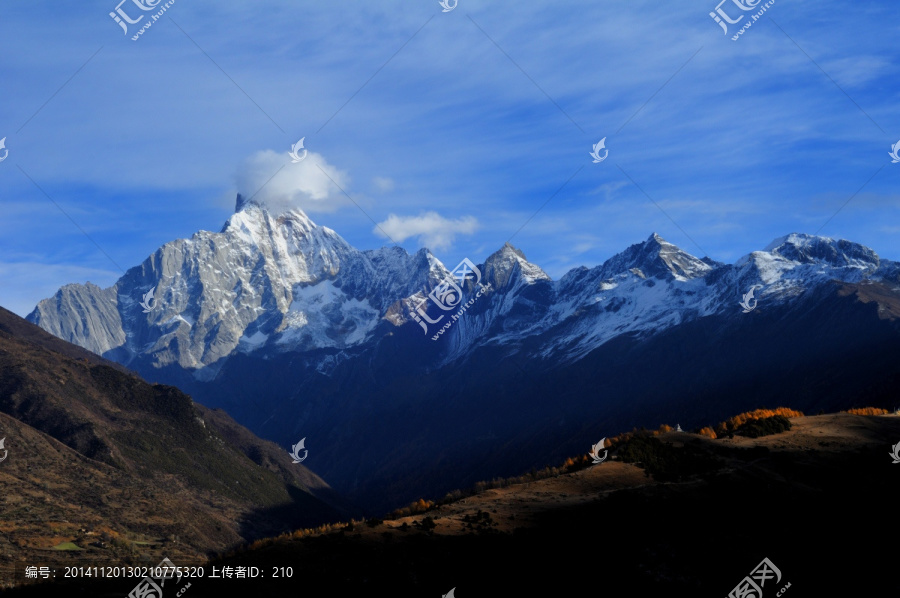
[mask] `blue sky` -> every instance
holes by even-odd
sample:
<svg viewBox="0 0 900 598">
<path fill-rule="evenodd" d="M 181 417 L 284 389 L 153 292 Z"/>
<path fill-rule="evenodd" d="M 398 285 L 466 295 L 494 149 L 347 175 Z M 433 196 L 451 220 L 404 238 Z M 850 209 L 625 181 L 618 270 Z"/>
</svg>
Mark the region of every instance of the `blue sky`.
<svg viewBox="0 0 900 598">
<path fill-rule="evenodd" d="M 731 262 L 789 232 L 809 232 L 864 243 L 886 258 L 900 260 L 900 168 L 887 155 L 900 136 L 900 6 L 888 0 L 860 4 L 779 0 L 735 42 L 730 37 L 751 16 L 727 0 L 722 9 L 733 18 L 746 16 L 725 35 L 709 15 L 717 1 L 649 2 L 634 0 L 529 2 L 462 0 L 446 14 L 436 0 L 310 2 L 261 0 L 249 3 L 177 0 L 136 42 L 130 38 L 147 17 L 124 33 L 109 15 L 119 0 L 72 3 L 14 0 L 0 4 L 0 133 L 10 154 L 0 165 L 0 305 L 23 315 L 65 283 L 88 281 L 106 287 L 164 243 L 203 230 L 220 230 L 239 190 L 251 193 L 275 171 L 279 172 L 258 196 L 274 205 L 296 205 L 362 250 L 390 244 L 373 221 L 410 252 L 426 245 L 449 266 L 467 257 L 479 263 L 508 240 L 556 279 L 571 267 L 597 264 L 655 232 L 695 255 Z M 591 146 L 605 136 L 609 156 L 597 165 L 589 155 Z M 309 156 L 292 165 L 287 152 L 302 136 Z M 132 19 L 149 14 L 128 0 L 120 6 Z"/>
</svg>

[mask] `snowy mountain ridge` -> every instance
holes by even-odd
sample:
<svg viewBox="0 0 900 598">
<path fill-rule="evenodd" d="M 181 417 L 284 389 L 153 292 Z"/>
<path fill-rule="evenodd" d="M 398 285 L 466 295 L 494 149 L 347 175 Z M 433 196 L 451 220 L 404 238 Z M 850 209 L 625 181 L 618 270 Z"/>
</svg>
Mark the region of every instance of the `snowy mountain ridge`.
<svg viewBox="0 0 900 598">
<path fill-rule="evenodd" d="M 425 248 L 411 254 L 396 246 L 362 252 L 297 210 L 275 215 L 252 202 L 241 201 L 220 232 L 203 232 L 164 245 L 106 290 L 89 283 L 68 285 L 40 303 L 28 318 L 51 333 L 130 367 L 146 379 L 176 386 L 207 407 L 220 408 L 260 436 L 287 448 L 307 437 L 316 471 L 339 491 L 378 510 L 529 469 L 557 464 L 605 435 L 637 427 L 679 421 L 685 428 L 708 425 L 736 413 L 776 404 L 813 412 L 869 405 L 891 406 L 900 372 L 896 365 L 900 336 L 900 265 L 857 243 L 794 233 L 729 264 L 695 257 L 655 234 L 593 267 L 577 267 L 555 281 L 508 243 L 480 263 L 443 264 Z"/>
<path fill-rule="evenodd" d="M 238 195 L 236 210 L 219 233 L 200 231 L 190 238 L 169 242 L 105 290 L 88 283 L 64 286 L 54 297 L 40 302 L 28 319 L 61 338 L 126 364 L 139 357 L 158 368 L 174 365 L 192 372 L 199 379 L 211 379 L 230 356 L 241 353 L 336 351 L 363 347 L 391 329 L 406 326 L 419 328 L 412 312 L 423 305 L 429 322 L 453 313 L 426 301 L 428 294 L 451 275 L 447 268 L 425 248 L 411 255 L 398 246 L 360 252 L 329 228 L 316 225 L 299 209 L 276 215 Z M 574 361 L 606 342 L 623 334 L 648 336 L 690 320 L 728 311 L 740 312 L 740 297 L 755 285 L 757 306 L 788 301 L 827 281 L 898 280 L 900 264 L 880 259 L 873 250 L 852 242 L 796 233 L 787 235 L 729 265 L 695 257 L 653 233 L 646 241 L 633 245 L 595 268 L 575 268 L 556 281 L 508 243 L 478 266 L 485 295 L 439 339 L 444 345 L 440 363 L 453 362 L 478 346 L 517 345 L 529 340 L 541 357 Z M 154 293 L 149 312 L 140 303 L 152 288 Z M 428 342 L 439 326 L 435 323 L 421 339 Z M 463 291 L 467 300 L 476 290 L 471 282 Z"/>
</svg>

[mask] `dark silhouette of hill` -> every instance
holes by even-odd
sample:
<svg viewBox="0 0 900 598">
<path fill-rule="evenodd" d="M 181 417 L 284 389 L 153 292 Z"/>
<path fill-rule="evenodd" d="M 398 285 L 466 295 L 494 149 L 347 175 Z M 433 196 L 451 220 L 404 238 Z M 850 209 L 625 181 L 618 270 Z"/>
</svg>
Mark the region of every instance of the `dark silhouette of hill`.
<svg viewBox="0 0 900 598">
<path fill-rule="evenodd" d="M 513 346 L 502 344 L 479 347 L 461 361 L 433 368 L 435 343 L 422 347 L 420 330 L 414 325 L 381 337 L 372 352 L 340 362 L 329 377 L 310 369 L 302 357 L 289 352 L 262 359 L 251 355 L 235 355 L 212 382 L 199 382 L 181 376 L 176 383 L 206 404 L 221 406 L 256 433 L 285 442 L 299 433 L 317 441 L 317 470 L 338 490 L 374 513 L 384 513 L 419 497 L 436 498 L 457 487 L 559 463 L 597 435 L 644 426 L 652 429 L 665 421 L 692 428 L 720 421 L 735 413 L 778 404 L 813 414 L 869 405 L 894 409 L 900 372 L 900 295 L 891 285 L 879 282 L 856 284 L 835 282 L 822 285 L 795 302 L 768 306 L 745 315 L 735 306 L 735 313 L 694 319 L 646 338 L 623 335 L 605 343 L 577 362 L 566 364 L 528 357 L 539 351 L 541 338 Z M 270 391 L 260 397 L 254 390 L 260 387 Z"/>
<path fill-rule="evenodd" d="M 829 415 L 792 418 L 790 430 L 758 437 L 709 438 L 682 432 L 668 432 L 652 437 L 639 434 L 616 444 L 607 462 L 542 479 L 495 488 L 409 516 L 339 525 L 328 531 L 312 531 L 261 542 L 247 550 L 204 564 L 207 577 L 181 581 L 192 585 L 185 594 L 199 598 L 246 592 L 280 597 L 316 593 L 339 595 L 443 596 L 453 587 L 458 598 L 497 596 L 577 596 L 587 593 L 645 596 L 726 596 L 766 557 L 780 570 L 781 579 L 767 581 L 762 596 L 811 596 L 880 595 L 900 589 L 894 570 L 895 554 L 883 548 L 892 537 L 892 507 L 900 487 L 900 471 L 888 454 L 900 437 L 900 416 Z M 77 583 L 44 585 L 11 592 L 9 596 L 76 595 L 126 595 L 135 580 L 81 581 Z M 266 576 L 256 579 L 209 579 L 213 567 L 257 567 Z M 619 456 L 653 457 L 652 475 L 643 463 L 625 463 Z M 292 567 L 292 578 L 272 577 L 282 567 Z"/>
<path fill-rule="evenodd" d="M 200 558 L 243 542 L 296 527 L 347 517 L 354 512 L 323 480 L 302 465 L 293 464 L 286 450 L 254 436 L 222 411 L 205 408 L 174 387 L 148 383 L 128 370 L 54 337 L 0 307 L 0 437 L 8 454 L 0 464 L 0 552 L 6 580 L 10 566 L 53 558 L 83 559 L 94 562 L 142 562 L 155 559 L 162 552 Z M 59 545 L 70 550 L 51 550 Z"/>
</svg>

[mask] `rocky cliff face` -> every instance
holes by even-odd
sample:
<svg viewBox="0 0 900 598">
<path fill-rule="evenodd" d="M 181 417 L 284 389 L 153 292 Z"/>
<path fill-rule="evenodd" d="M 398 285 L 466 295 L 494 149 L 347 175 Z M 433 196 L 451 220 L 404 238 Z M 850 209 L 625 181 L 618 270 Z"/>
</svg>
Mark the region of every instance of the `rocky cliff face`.
<svg viewBox="0 0 900 598">
<path fill-rule="evenodd" d="M 411 256 L 397 247 L 364 252 L 354 249 L 329 228 L 317 226 L 299 210 L 275 215 L 238 197 L 238 210 L 218 233 L 200 231 L 191 238 L 168 242 L 140 265 L 129 270 L 114 286 L 103 290 L 91 284 L 64 286 L 54 297 L 40 302 L 28 319 L 61 338 L 128 365 L 136 356 L 148 356 L 158 368 L 174 364 L 207 377 L 222 359 L 236 352 L 251 352 L 267 346 L 275 351 L 349 347 L 364 342 L 387 308 L 398 297 L 409 295 L 439 275 L 440 265 L 426 250 Z"/>
</svg>

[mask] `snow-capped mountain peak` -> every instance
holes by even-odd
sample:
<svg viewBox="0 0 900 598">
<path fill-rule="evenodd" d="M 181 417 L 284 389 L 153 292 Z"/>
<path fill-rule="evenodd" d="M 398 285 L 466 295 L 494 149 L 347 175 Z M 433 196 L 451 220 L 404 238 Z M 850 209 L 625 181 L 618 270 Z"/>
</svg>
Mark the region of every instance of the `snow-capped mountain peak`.
<svg viewBox="0 0 900 598">
<path fill-rule="evenodd" d="M 697 258 L 665 240 L 654 232 L 646 241 L 632 246 L 608 260 L 603 266 L 604 272 L 610 277 L 626 271 L 639 271 L 642 276 L 684 281 L 702 277 L 712 270 L 712 266 L 702 260 Z"/>
<path fill-rule="evenodd" d="M 654 233 L 593 268 L 578 267 L 555 281 L 508 242 L 479 265 L 482 277 L 477 303 L 472 285 L 463 285 L 465 313 L 451 313 L 448 305 L 435 305 L 429 295 L 450 276 L 449 269 L 425 248 L 412 255 L 398 246 L 360 252 L 333 231 L 315 223 L 299 209 L 273 214 L 261 205 L 238 196 L 236 210 L 219 233 L 200 231 L 190 239 L 168 242 L 106 290 L 89 285 L 66 285 L 52 298 L 41 301 L 28 318 L 59 337 L 126 364 L 156 368 L 176 365 L 201 377 L 213 376 L 232 354 L 331 351 L 326 360 L 351 348 L 363 350 L 396 328 L 412 326 L 416 337 L 433 338 L 437 328 L 453 322 L 439 337 L 447 349 L 440 360 L 464 359 L 467 352 L 481 345 L 517 345 L 530 338 L 539 354 L 572 361 L 620 335 L 650 336 L 690 320 L 723 313 L 741 313 L 740 300 L 756 284 L 754 298 L 761 306 L 787 302 L 833 280 L 857 282 L 865 278 L 900 282 L 900 266 L 855 243 L 795 233 L 775 240 L 766 250 L 754 252 L 731 266 L 695 257 Z"/>
<path fill-rule="evenodd" d="M 550 277 L 538 266 L 529 262 L 524 253 L 507 242 L 502 248 L 488 257 L 485 261 L 483 274 L 486 282 L 490 282 L 495 289 L 501 289 L 506 287 L 519 276 L 523 284 L 532 284 L 536 281 L 541 280 L 551 281 Z"/>
<path fill-rule="evenodd" d="M 818 263 L 835 267 L 850 267 L 875 270 L 880 262 L 878 255 L 871 249 L 860 244 L 844 240 L 835 240 L 830 238 L 800 233 L 794 233 L 776 239 L 766 247 L 765 251 L 781 256 L 791 261 L 808 264 Z"/>
<path fill-rule="evenodd" d="M 29 317 L 56 335 L 126 364 L 135 359 L 148 359 L 157 367 L 175 364 L 190 370 L 216 372 L 213 366 L 235 352 L 251 352 L 267 346 L 280 351 L 331 347 L 340 349 L 364 342 L 396 295 L 412 295 L 414 285 L 424 282 L 414 274 L 426 255 L 411 256 L 399 247 L 364 253 L 352 247 L 332 230 L 318 226 L 299 209 L 273 214 L 259 204 L 238 198 L 235 211 L 219 233 L 200 231 L 190 239 L 168 242 L 140 265 L 129 270 L 112 288 L 100 290 L 83 285 L 66 285 L 53 300 L 42 301 Z"/>
</svg>

